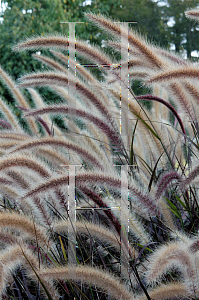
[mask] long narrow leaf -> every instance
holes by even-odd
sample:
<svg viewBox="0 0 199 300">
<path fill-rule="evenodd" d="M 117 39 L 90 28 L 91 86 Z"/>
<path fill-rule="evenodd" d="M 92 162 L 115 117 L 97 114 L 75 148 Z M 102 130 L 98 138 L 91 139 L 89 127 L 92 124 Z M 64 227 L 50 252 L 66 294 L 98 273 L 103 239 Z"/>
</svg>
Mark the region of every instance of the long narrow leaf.
<svg viewBox="0 0 199 300">
<path fill-rule="evenodd" d="M 46 294 L 49 300 L 54 300 L 51 296 L 46 287 L 35 270 L 32 265 L 23 251 L 23 250 L 21 247 L 22 252 L 28 263 L 38 279 Z"/>
<path fill-rule="evenodd" d="M 134 165 L 134 155 L 133 146 L 135 134 L 136 129 L 138 122 L 138 118 L 137 120 L 133 131 L 131 144 L 130 159 L 130 165 Z"/>
<path fill-rule="evenodd" d="M 157 135 L 159 134 L 155 134 L 157 133 L 147 124 L 147 122 L 142 119 L 139 115 L 134 112 L 133 112 L 142 123 L 146 126 L 157 139 L 161 141 L 161 138 Z"/>
<path fill-rule="evenodd" d="M 159 161 L 163 154 L 163 152 L 158 159 L 153 170 L 150 181 L 148 187 L 148 191 L 150 192 L 152 184 L 156 176 L 156 169 Z"/>
</svg>

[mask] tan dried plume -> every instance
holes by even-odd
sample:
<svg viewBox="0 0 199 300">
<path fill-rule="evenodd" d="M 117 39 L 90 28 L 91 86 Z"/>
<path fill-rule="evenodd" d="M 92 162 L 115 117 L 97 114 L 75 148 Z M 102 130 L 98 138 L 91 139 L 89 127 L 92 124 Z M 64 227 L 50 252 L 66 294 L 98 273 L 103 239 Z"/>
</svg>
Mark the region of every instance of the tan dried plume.
<svg viewBox="0 0 199 300">
<path fill-rule="evenodd" d="M 115 231 L 115 233 L 113 232 L 109 229 L 101 225 L 100 226 L 96 224 L 88 222 L 84 222 L 76 221 L 75 224 L 76 229 L 78 233 L 82 233 L 89 236 L 89 235 L 97 237 L 100 241 L 108 242 L 111 246 L 115 247 L 119 252 L 120 250 L 120 238 L 117 234 Z M 59 221 L 52 225 L 53 230 L 59 232 L 67 232 L 68 222 L 64 221 Z M 133 257 L 137 257 L 138 254 L 136 250 L 130 245 L 129 244 L 129 249 L 132 256 Z"/>
<path fill-rule="evenodd" d="M 96 81 L 93 75 L 88 71 L 86 67 L 85 67 L 80 64 L 76 64 L 78 63 L 71 58 L 70 59 L 70 67 L 71 69 L 71 65 L 73 69 L 77 68 L 76 69 L 77 74 L 83 75 L 82 76 L 84 81 L 86 79 L 87 81 L 94 82 Z M 59 59 L 63 62 L 68 65 L 68 57 L 65 55 L 63 53 L 52 50 L 49 51 L 55 56 L 55 57 Z"/>
<path fill-rule="evenodd" d="M 5 172 L 13 179 L 11 180 L 15 180 L 13 181 L 22 188 L 25 189 L 29 189 L 31 185 L 30 186 L 30 182 L 26 179 L 25 178 L 24 174 L 22 174 L 20 170 L 16 171 L 13 171 L 12 169 Z"/>
<path fill-rule="evenodd" d="M 49 238 L 47 234 L 46 229 L 36 224 L 28 217 L 24 215 L 16 213 L 1 212 L 0 215 L 0 227 L 5 228 L 11 228 L 19 230 L 22 232 L 26 233 L 31 239 L 36 240 L 43 246 L 48 246 L 49 244 Z"/>
<path fill-rule="evenodd" d="M 5 290 L 6 286 L 11 280 L 11 271 L 13 271 L 20 265 L 26 266 L 25 267 L 26 271 L 31 278 L 37 279 L 36 275 L 32 272 L 33 268 L 38 274 L 39 268 L 39 263 L 38 258 L 36 258 L 32 251 L 29 250 L 25 244 L 20 244 L 22 245 L 18 245 L 12 246 L 8 248 L 0 254 L 0 296 L 2 296 L 2 294 Z M 44 278 L 43 283 L 53 298 L 53 299 L 58 300 L 58 296 L 53 285 L 51 281 L 51 280 L 46 281 Z M 42 292 L 44 292 L 43 289 L 42 287 Z"/>
<path fill-rule="evenodd" d="M 163 65 L 163 60 L 162 60 L 156 55 L 151 47 L 136 33 L 132 31 L 130 31 L 128 37 L 129 43 L 138 50 L 143 55 L 144 59 L 149 60 L 155 66 L 159 68 L 159 67 Z M 85 13 L 85 15 L 89 20 L 93 22 L 101 28 L 105 30 L 109 33 L 121 39 L 121 35 L 126 35 L 126 27 L 120 25 L 116 22 L 105 17 L 99 14 L 98 15 L 90 13 Z"/>
<path fill-rule="evenodd" d="M 159 280 L 162 275 L 169 269 L 174 266 L 180 269 L 182 273 L 185 281 L 186 279 L 190 280 L 193 285 L 197 282 L 197 272 L 195 266 L 195 261 L 193 256 L 189 250 L 187 246 L 182 243 L 178 242 L 171 242 L 166 245 L 164 245 L 154 251 L 153 255 L 150 256 L 150 260 L 147 265 L 146 278 L 147 282 L 150 283 Z M 190 289 L 192 288 L 190 285 Z"/>
<path fill-rule="evenodd" d="M 41 269 L 38 273 L 41 278 L 46 280 L 50 279 L 73 280 L 77 281 L 81 280 L 82 282 L 92 284 L 90 285 L 95 285 L 100 288 L 106 291 L 110 295 L 116 299 L 120 300 L 122 296 L 122 300 L 134 300 L 135 298 L 132 292 L 129 292 L 125 286 L 126 285 L 122 285 L 116 277 L 106 272 L 96 268 L 81 266 L 75 267 L 67 267 L 51 268 Z"/>
<path fill-rule="evenodd" d="M 11 111 L 8 105 L 5 103 L 0 99 L 0 108 L 3 113 L 4 114 L 6 118 L 14 128 L 15 129 L 19 131 L 20 133 L 21 129 L 20 126 L 16 118 L 12 112 Z"/>
<path fill-rule="evenodd" d="M 88 151 L 81 147 L 77 144 L 73 142 L 69 142 L 59 138 L 39 138 L 41 139 L 36 139 L 26 143 L 22 143 L 9 153 L 14 153 L 23 150 L 27 150 L 35 148 L 39 146 L 52 146 L 52 147 L 69 149 L 75 152 L 92 163 L 95 166 L 101 169 L 103 169 L 103 167 L 101 163 L 99 162 L 98 158 L 93 156 L 93 154 L 90 154 L 89 151 Z"/>
<path fill-rule="evenodd" d="M 87 85 L 83 82 L 78 79 L 73 78 L 75 77 L 70 77 L 70 81 L 67 75 L 61 72 L 53 73 L 55 72 L 37 72 L 39 73 L 34 73 L 26 75 L 20 78 L 21 82 L 19 86 L 24 87 L 47 86 L 57 87 L 58 86 L 68 87 L 69 82 L 76 92 L 77 92 L 82 96 L 86 97 L 93 105 L 95 105 L 99 112 L 110 122 L 114 128 L 115 124 L 112 119 L 112 115 L 109 112 L 103 98 L 98 94 L 94 93 L 95 92 L 91 90 L 91 87 Z"/>
<path fill-rule="evenodd" d="M 46 56 L 42 55 L 33 54 L 32 56 L 39 61 L 40 61 L 50 67 L 61 72 L 64 72 L 68 74 L 68 70 L 65 67 L 54 60 Z"/>
<path fill-rule="evenodd" d="M 47 35 L 44 37 L 40 36 L 42 37 L 30 38 L 25 40 L 18 44 L 14 49 L 16 51 L 33 50 L 49 48 L 55 47 L 54 48 L 66 50 L 69 45 L 68 37 L 61 35 L 55 35 Z M 70 42 L 71 48 L 69 49 L 76 51 L 82 55 L 87 57 L 95 62 L 95 63 L 105 65 L 110 64 L 110 58 L 97 47 L 93 48 L 87 43 L 78 39 L 77 41 L 70 40 Z"/>
<path fill-rule="evenodd" d="M 29 112 L 24 115 L 25 117 L 32 116 L 36 116 L 43 115 L 48 113 L 52 114 L 57 113 L 72 115 L 82 118 L 87 121 L 89 121 L 93 123 L 101 130 L 106 134 L 110 141 L 111 141 L 119 145 L 121 143 L 121 139 L 119 133 L 119 129 L 117 133 L 102 119 L 99 118 L 86 111 L 78 109 L 71 108 L 65 105 L 51 105 L 41 109 L 37 109 L 29 111 Z M 103 140 L 102 137 L 101 140 Z"/>
<path fill-rule="evenodd" d="M 15 98 L 19 105 L 20 105 L 25 108 L 29 109 L 29 107 L 26 100 L 25 99 L 23 95 L 20 91 L 19 89 L 9 75 L 0 67 L 0 75 L 2 78 L 4 82 L 11 92 L 14 98 Z M 34 121 L 30 119 L 29 123 L 31 130 L 33 130 L 34 133 L 37 133 L 37 129 L 36 125 Z"/>
<path fill-rule="evenodd" d="M 174 299 L 178 299 L 182 298 L 186 296 L 187 297 L 191 296 L 191 293 L 187 290 L 186 286 L 182 283 L 174 282 L 176 283 L 163 284 L 160 286 L 152 290 L 147 290 L 149 295 L 151 299 L 156 300 L 163 300 Z M 146 300 L 146 296 L 145 294 L 141 296 L 138 296 L 137 300 Z"/>
<path fill-rule="evenodd" d="M 185 15 L 187 18 L 195 20 L 195 21 L 199 21 L 199 9 L 191 9 L 193 10 L 189 10 L 185 11 Z"/>
<path fill-rule="evenodd" d="M 32 156 L 33 157 L 28 157 L 24 155 L 15 155 L 14 157 L 10 157 L 10 156 L 4 159 L 5 160 L 0 159 L 0 171 L 2 171 L 8 168 L 11 168 L 16 166 L 19 167 L 25 167 L 30 169 L 39 174 L 43 177 L 46 178 L 50 177 L 50 173 L 46 166 L 42 163 L 37 160 Z"/>
<path fill-rule="evenodd" d="M 166 70 L 163 72 L 158 72 L 157 75 L 153 76 L 152 76 L 144 83 L 146 84 L 164 82 L 162 83 L 167 84 L 171 82 L 169 81 L 176 80 L 184 80 L 188 78 L 194 79 L 198 79 L 199 75 L 199 68 L 193 65 L 189 65 L 185 67 L 181 67 L 173 68 L 170 70 Z"/>
<path fill-rule="evenodd" d="M 36 90 L 32 88 L 28 88 L 28 91 L 33 99 L 35 103 L 37 108 L 40 108 L 45 106 L 45 104 L 41 96 Z M 46 115 L 42 117 L 44 118 L 43 119 L 49 127 L 52 127 L 52 122 L 50 118 Z M 53 130 L 56 135 L 59 136 L 61 135 L 61 131 L 59 130 L 57 126 L 53 126 L 52 130 Z"/>
</svg>

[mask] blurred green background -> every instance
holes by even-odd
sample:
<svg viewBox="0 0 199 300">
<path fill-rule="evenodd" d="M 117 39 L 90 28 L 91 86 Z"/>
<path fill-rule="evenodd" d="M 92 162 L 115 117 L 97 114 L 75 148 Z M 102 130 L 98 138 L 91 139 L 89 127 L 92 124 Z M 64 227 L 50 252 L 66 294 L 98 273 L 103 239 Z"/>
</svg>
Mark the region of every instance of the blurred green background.
<svg viewBox="0 0 199 300">
<path fill-rule="evenodd" d="M 91 43 L 101 45 L 103 40 L 106 40 L 106 35 L 101 31 L 86 21 L 84 17 L 84 13 L 89 11 L 97 13 L 101 13 L 121 21 L 138 21 L 131 26 L 137 30 L 153 42 L 168 49 L 174 49 L 179 52 L 185 57 L 197 60 L 197 49 L 199 49 L 199 26 L 195 23 L 185 18 L 184 11 L 189 8 L 194 8 L 198 5 L 198 1 L 194 0 L 169 0 L 165 1 L 139 0 L 93 0 L 89 1 L 75 0 L 11 0 L 1 2 L 0 45 L 0 63 L 3 69 L 16 79 L 23 74 L 40 69 L 42 64 L 31 57 L 32 51 L 20 53 L 16 53 L 12 51 L 13 46 L 19 41 L 28 37 L 50 33 L 57 33 L 68 34 L 68 24 L 60 24 L 60 21 L 80 21 L 85 23 L 76 25 L 76 33 L 77 37 L 88 40 Z M 0 97 L 6 99 L 9 103 L 13 101 L 9 93 L 0 81 Z M 139 85 L 136 82 L 135 87 L 138 92 Z"/>
</svg>

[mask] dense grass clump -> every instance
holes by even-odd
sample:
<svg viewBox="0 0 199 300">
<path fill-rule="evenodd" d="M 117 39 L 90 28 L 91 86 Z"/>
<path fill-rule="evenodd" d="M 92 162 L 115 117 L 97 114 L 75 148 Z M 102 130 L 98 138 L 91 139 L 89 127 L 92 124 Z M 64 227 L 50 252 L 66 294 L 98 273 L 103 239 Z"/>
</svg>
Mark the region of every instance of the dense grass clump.
<svg viewBox="0 0 199 300">
<path fill-rule="evenodd" d="M 16 51 L 49 49 L 49 57 L 41 54 L 33 56 L 48 67 L 49 71 L 32 73 L 22 76 L 16 84 L 5 71 L 0 69 L 1 82 L 7 86 L 14 98 L 16 106 L 21 112 L 23 122 L 19 121 L 9 105 L 1 99 L 0 166 L 0 294 L 2 299 L 152 299 L 197 299 L 199 295 L 198 273 L 199 269 L 199 235 L 199 197 L 197 188 L 199 169 L 199 130 L 198 126 L 199 106 L 198 65 L 183 59 L 177 55 L 152 45 L 134 31 L 129 32 L 126 26 L 112 21 L 101 15 L 87 14 L 88 19 L 106 31 L 109 36 L 109 45 L 116 51 L 121 51 L 121 61 L 115 61 L 99 48 L 82 41 L 72 41 L 65 36 L 42 36 L 23 41 L 15 47 Z M 91 69 L 74 59 L 75 46 L 80 59 L 85 57 L 102 73 L 100 79 L 92 73 Z M 138 78 L 151 94 L 135 95 L 130 87 Z M 56 96 L 56 102 L 44 101 L 40 91 L 44 87 Z M 199 19 L 198 9 L 186 12 L 187 17 Z M 27 90 L 33 103 L 31 108 L 23 90 Z M 69 48 L 69 57 L 64 54 Z M 61 121 L 55 124 L 55 118 Z"/>
</svg>

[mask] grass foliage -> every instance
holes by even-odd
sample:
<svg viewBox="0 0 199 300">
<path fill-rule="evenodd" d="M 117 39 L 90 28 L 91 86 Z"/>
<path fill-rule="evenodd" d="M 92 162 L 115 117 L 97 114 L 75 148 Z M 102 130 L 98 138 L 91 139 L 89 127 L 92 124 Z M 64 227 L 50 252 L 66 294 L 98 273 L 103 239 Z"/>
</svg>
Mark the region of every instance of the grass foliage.
<svg viewBox="0 0 199 300">
<path fill-rule="evenodd" d="M 77 41 L 76 50 L 80 59 L 87 58 L 101 73 L 101 80 L 92 72 L 92 68 L 80 64 L 67 54 L 68 47 L 75 50 L 75 41 L 68 41 L 68 37 L 47 35 L 26 40 L 16 46 L 15 51 L 49 49 L 49 57 L 36 53 L 33 57 L 42 62 L 48 70 L 24 75 L 15 83 L 5 71 L 0 69 L 1 82 L 7 86 L 22 114 L 23 122 L 18 120 L 11 108 L 5 101 L 0 100 L 1 116 L 0 153 L 0 294 L 2 299 L 152 299 L 199 299 L 199 272 L 199 208 L 198 181 L 199 129 L 198 125 L 199 107 L 198 64 L 184 59 L 179 56 L 151 44 L 135 32 L 130 30 L 128 38 L 126 25 L 115 22 L 101 15 L 87 14 L 89 20 L 108 33 L 107 44 L 116 51 L 121 52 L 121 61 L 111 58 L 100 49 L 83 41 Z M 151 94 L 135 96 L 130 86 L 139 79 L 145 88 L 150 88 Z M 48 88 L 57 100 L 53 104 L 41 97 L 41 88 Z M 198 20 L 199 10 L 186 11 L 186 17 Z M 33 104 L 26 98 L 27 92 Z M 55 124 L 55 118 L 61 121 Z"/>
</svg>

